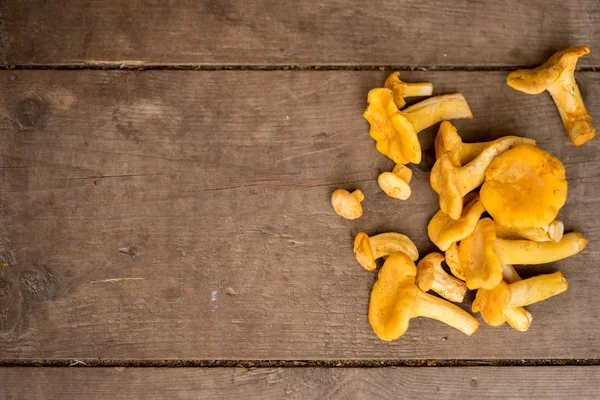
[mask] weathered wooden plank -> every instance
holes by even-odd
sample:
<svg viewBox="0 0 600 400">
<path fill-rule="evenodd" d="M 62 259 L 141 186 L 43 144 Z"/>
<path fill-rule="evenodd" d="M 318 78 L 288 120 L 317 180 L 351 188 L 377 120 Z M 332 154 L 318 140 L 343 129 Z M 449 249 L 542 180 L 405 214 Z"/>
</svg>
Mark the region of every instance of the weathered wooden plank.
<svg viewBox="0 0 600 400">
<path fill-rule="evenodd" d="M 343 0 L 288 2 L 229 0 L 156 0 L 118 1 L 66 0 L 59 3 L 39 0 L 4 1 L 0 13 L 0 53 L 4 64 L 80 64 L 109 62 L 114 63 L 166 64 L 301 65 L 391 65 L 417 66 L 430 65 L 461 66 L 531 65 L 543 62 L 548 55 L 560 48 L 583 44 L 593 46 L 594 52 L 581 60 L 581 66 L 600 66 L 600 4 L 595 0 L 566 0 L 561 2 L 508 0 L 503 2 L 488 0 L 474 2 L 420 1 L 379 1 Z"/>
<path fill-rule="evenodd" d="M 504 83 L 506 73 L 446 72 L 404 74 L 408 81 L 430 80 L 439 94 L 462 90 L 477 118 L 456 123 L 466 140 L 487 140 L 508 134 L 529 135 L 564 161 L 570 182 L 570 199 L 561 214 L 568 229 L 580 229 L 591 241 L 584 253 L 552 265 L 532 268 L 533 273 L 561 269 L 570 281 L 568 293 L 531 307 L 535 319 L 528 333 L 483 326 L 471 339 L 435 321 L 416 319 L 405 337 L 391 344 L 378 341 L 367 322 L 367 304 L 375 273 L 364 271 L 352 257 L 352 237 L 360 230 L 372 233 L 396 230 L 410 235 L 423 253 L 433 248 L 426 235 L 426 224 L 437 209 L 437 198 L 428 183 L 434 128 L 421 133 L 425 162 L 414 167 L 413 196 L 405 203 L 388 198 L 376 185 L 378 172 L 391 169 L 392 163 L 376 151 L 362 115 L 368 90 L 384 82 L 385 72 L 202 72 L 6 71 L 0 74 L 3 89 L 0 98 L 1 211 L 0 254 L 8 266 L 0 269 L 2 281 L 0 352 L 1 358 L 252 359 L 363 359 L 598 358 L 600 309 L 597 302 L 600 189 L 600 139 L 577 148 L 570 145 L 552 101 L 547 95 L 529 96 L 513 90 Z M 334 214 L 328 198 L 337 187 L 360 188 L 366 194 L 364 217 L 349 222 Z M 578 77 L 592 115 L 600 115 L 600 74 L 582 72 Z"/>
<path fill-rule="evenodd" d="M 3 399 L 55 399 L 66 400 L 119 398 L 124 399 L 228 399 L 241 397 L 251 399 L 429 399 L 494 399 L 499 398 L 522 399 L 596 399 L 600 397 L 600 367 L 569 366 L 565 367 L 479 367 L 339 369 L 331 368 L 263 368 L 247 370 L 230 368 L 193 369 L 131 368 L 1 368 L 0 373 L 3 389 L 0 395 Z"/>
</svg>

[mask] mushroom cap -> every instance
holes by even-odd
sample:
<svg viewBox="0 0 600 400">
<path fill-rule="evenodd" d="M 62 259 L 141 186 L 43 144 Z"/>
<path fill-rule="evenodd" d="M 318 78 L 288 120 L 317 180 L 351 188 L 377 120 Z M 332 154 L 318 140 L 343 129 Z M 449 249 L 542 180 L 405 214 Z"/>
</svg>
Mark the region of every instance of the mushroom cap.
<svg viewBox="0 0 600 400">
<path fill-rule="evenodd" d="M 363 266 L 366 270 L 372 270 L 376 269 L 376 265 L 374 256 L 372 252 L 369 236 L 364 232 L 359 232 L 356 236 L 354 240 L 354 247 L 353 251 L 356 259 L 362 267 Z"/>
<path fill-rule="evenodd" d="M 480 219 L 473 233 L 468 237 L 461 241 L 459 249 L 459 253 L 460 261 L 465 269 L 467 287 L 472 290 L 482 288 L 490 290 L 494 288 L 502 281 L 503 273 L 503 265 L 499 258 L 495 253 L 493 248 L 496 237 L 494 222 L 488 218 Z"/>
<path fill-rule="evenodd" d="M 547 152 L 533 145 L 523 144 L 505 152 L 493 160 L 485 173 L 485 181 L 480 191 L 481 201 L 488 212 L 497 223 L 506 227 L 522 229 L 531 228 L 539 228 L 552 222 L 556 217 L 560 209 L 566 203 L 568 186 L 565 176 L 565 170 L 563 164 L 558 159 Z"/>
<path fill-rule="evenodd" d="M 461 217 L 456 220 L 451 218 L 441 210 L 437 212 L 431 220 L 428 226 L 428 235 L 431 240 L 440 250 L 445 251 L 454 243 L 458 242 L 471 234 L 474 230 L 480 217 L 485 211 L 477 193 L 469 193 L 464 198 L 464 203 Z"/>
<path fill-rule="evenodd" d="M 368 106 L 363 115 L 370 125 L 370 135 L 376 142 L 376 147 L 379 152 L 387 156 L 396 163 L 401 164 L 406 164 L 410 162 L 419 163 L 421 159 L 421 149 L 416 130 L 410 121 L 400 113 L 394 102 L 394 96 L 391 90 L 386 88 L 375 88 L 370 91 L 368 95 Z"/>
<path fill-rule="evenodd" d="M 394 98 L 395 103 L 398 108 L 402 108 L 407 103 L 404 99 L 404 89 L 405 83 L 399 79 L 400 75 L 400 72 L 392 72 L 386 80 L 384 86 L 386 88 L 392 90 Z"/>
<path fill-rule="evenodd" d="M 380 174 L 378 178 L 378 184 L 380 187 L 388 196 L 402 200 L 406 200 L 410 197 L 411 193 L 411 189 L 409 185 L 410 179 L 406 180 L 402 175 L 394 172 L 385 172 Z M 410 171 L 406 166 L 402 165 L 400 166 Z M 410 172 L 410 173 L 412 177 L 412 172 Z"/>
<path fill-rule="evenodd" d="M 456 167 L 451 160 L 450 155 L 447 153 L 441 156 L 436 162 L 433 167 L 430 176 L 430 183 L 432 187 L 439 195 L 440 209 L 452 219 L 459 219 L 462 211 L 463 200 L 458 186 L 456 182 Z"/>
<path fill-rule="evenodd" d="M 507 84 L 516 90 L 529 94 L 537 94 L 541 93 L 558 80 L 563 72 L 567 72 L 571 73 L 574 71 L 578 58 L 590 53 L 590 48 L 586 46 L 576 46 L 565 49 L 554 54 L 543 64 L 537 68 L 520 70 L 515 71 L 509 74 L 507 78 Z"/>
<path fill-rule="evenodd" d="M 454 125 L 447 121 L 443 121 L 441 124 L 435 139 L 434 143 L 436 159 L 439 159 L 443 154 L 448 153 L 453 164 L 457 167 L 461 167 L 460 157 L 461 159 L 461 151 L 463 146 L 463 142 Z"/>
<path fill-rule="evenodd" d="M 351 219 L 352 220 L 361 217 L 363 212 L 361 202 L 365 197 L 359 189 L 351 193 L 343 189 L 338 189 L 332 193 L 331 202 L 335 212 L 339 215 L 347 219 Z"/>
<path fill-rule="evenodd" d="M 374 331 L 380 339 L 387 341 L 395 340 L 407 331 L 412 308 L 417 299 L 418 289 L 415 283 L 415 279 L 417 271 L 416 267 L 407 255 L 400 253 L 393 253 L 386 261 L 379 272 L 378 279 L 373 286 L 370 298 L 369 309 L 369 321 Z"/>
<path fill-rule="evenodd" d="M 477 291 L 475 300 L 472 305 L 472 312 L 481 312 L 483 318 L 486 323 L 491 326 L 501 326 L 506 320 L 504 313 L 504 309 L 510 301 L 511 297 L 511 292 L 509 286 L 502 280 L 497 286 L 490 290 L 480 289 Z"/>
<path fill-rule="evenodd" d="M 425 292 L 429 291 L 432 287 L 435 279 L 435 273 L 437 268 L 442 268 L 441 264 L 446 259 L 443 255 L 437 252 L 435 252 L 427 255 L 421 260 L 418 262 L 417 267 L 416 284 L 421 290 Z"/>
<path fill-rule="evenodd" d="M 454 276 L 466 282 L 466 272 L 460 260 L 459 251 L 459 243 L 453 243 L 445 252 L 445 256 L 447 265 L 448 265 L 450 270 Z"/>
</svg>

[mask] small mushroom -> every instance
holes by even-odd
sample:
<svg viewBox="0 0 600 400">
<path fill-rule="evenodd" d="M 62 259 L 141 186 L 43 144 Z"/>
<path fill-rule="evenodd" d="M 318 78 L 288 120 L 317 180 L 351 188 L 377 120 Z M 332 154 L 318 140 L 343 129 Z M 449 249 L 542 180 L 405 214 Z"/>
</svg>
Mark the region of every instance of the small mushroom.
<svg viewBox="0 0 600 400">
<path fill-rule="evenodd" d="M 400 72 L 393 72 L 387 79 L 384 85 L 385 88 L 392 90 L 394 97 L 394 101 L 397 107 L 400 109 L 405 106 L 406 102 L 404 99 L 406 97 L 431 96 L 433 89 L 433 85 L 430 83 L 405 83 L 399 79 Z"/>
<path fill-rule="evenodd" d="M 587 240 L 578 232 L 572 232 L 564 235 L 559 243 L 545 242 L 536 242 L 528 240 L 509 240 L 497 238 L 494 222 L 487 217 L 479 221 L 472 235 L 461 241 L 459 249 L 460 261 L 465 271 L 467 287 L 471 289 L 483 288 L 490 290 L 496 287 L 503 278 L 503 264 L 516 265 L 514 264 L 530 265 L 550 263 L 578 253 L 586 246 Z"/>
<path fill-rule="evenodd" d="M 469 336 L 473 334 L 479 326 L 478 320 L 459 307 L 447 301 L 428 294 L 419 289 L 415 283 L 417 268 L 407 255 L 403 253 L 394 253 L 388 258 L 379 272 L 378 279 L 375 283 L 371 292 L 368 316 L 372 328 L 379 338 L 386 341 L 392 341 L 403 335 L 409 327 L 409 320 L 418 316 L 435 319 L 459 330 Z"/>
<path fill-rule="evenodd" d="M 416 283 L 419 288 L 425 292 L 431 290 L 446 299 L 453 302 L 462 302 L 466 293 L 467 288 L 464 282 L 450 275 L 443 270 L 442 263 L 445 259 L 444 255 L 436 252 L 427 255 L 417 263 L 417 270 Z"/>
<path fill-rule="evenodd" d="M 496 232 L 498 237 L 504 239 L 528 239 L 528 240 L 541 242 L 546 241 L 550 241 L 557 244 L 562 238 L 564 234 L 564 226 L 561 220 L 555 220 L 550 223 L 539 228 L 518 229 L 506 227 L 496 223 Z"/>
<path fill-rule="evenodd" d="M 473 312 L 481 312 L 483 318 L 485 322 L 492 326 L 501 326 L 506 320 L 504 310 L 518 307 L 522 307 L 542 301 L 564 292 L 568 289 L 568 282 L 562 273 L 556 271 L 556 273 L 541 275 L 512 283 L 508 284 L 502 281 L 498 286 L 490 290 L 482 289 L 478 290 L 475 301 L 473 302 L 472 309 Z"/>
<path fill-rule="evenodd" d="M 480 191 L 481 200 L 486 210 L 498 224 L 511 228 L 525 229 L 532 228 L 540 228 L 551 223 L 556 217 L 560 209 L 566 203 L 568 187 L 563 164 L 558 159 L 547 152 L 535 146 L 528 144 L 522 144 L 501 154 L 492 161 L 485 172 L 485 180 Z"/>
<path fill-rule="evenodd" d="M 418 132 L 443 120 L 466 118 L 474 118 L 463 94 L 454 94 L 432 97 L 400 111 L 394 102 L 394 93 L 388 88 L 374 88 L 368 94 L 368 107 L 363 115 L 370 125 L 370 135 L 376 142 L 376 147 L 379 152 L 387 156 L 397 164 L 420 163 L 422 157 L 420 144 L 417 136 Z"/>
<path fill-rule="evenodd" d="M 400 164 L 397 164 L 391 172 L 385 172 L 379 175 L 378 180 L 379 187 L 389 196 L 401 200 L 407 200 L 411 194 L 411 189 L 409 185 L 412 178 L 412 171 L 404 165 Z"/>
<path fill-rule="evenodd" d="M 359 264 L 368 270 L 372 270 L 376 269 L 376 265 L 375 261 L 379 258 L 388 256 L 393 253 L 400 252 L 407 254 L 412 261 L 416 261 L 419 257 L 418 250 L 416 246 L 408 236 L 394 232 L 389 232 L 380 234 L 370 237 L 364 232 L 359 232 L 354 239 L 354 255 Z"/>
<path fill-rule="evenodd" d="M 331 201 L 334 211 L 339 215 L 347 219 L 353 220 L 361 217 L 363 212 L 361 203 L 364 199 L 364 195 L 360 190 L 356 190 L 351 193 L 343 189 L 338 189 L 332 193 Z"/>
<path fill-rule="evenodd" d="M 592 119 L 586 108 L 578 86 L 575 79 L 574 74 L 578 58 L 590 53 L 590 48 L 586 46 L 576 46 L 558 52 L 553 55 L 542 65 L 534 69 L 526 70 L 518 70 L 509 74 L 507 80 L 507 84 L 517 90 L 529 94 L 539 94 L 546 90 L 550 93 L 559 112 L 564 126 L 572 143 L 578 147 L 596 136 L 596 130 L 591 122 Z"/>
<path fill-rule="evenodd" d="M 531 313 L 523 307 L 516 307 L 514 308 L 506 308 L 503 310 L 506 321 L 513 329 L 523 332 L 528 330 L 530 328 L 533 317 Z M 521 278 L 512 265 L 504 264 L 503 267 L 503 281 L 509 284 L 520 281 Z"/>
<path fill-rule="evenodd" d="M 432 169 L 430 177 L 430 183 L 432 187 L 439 195 L 440 209 L 451 218 L 456 220 L 461 216 L 463 204 L 463 197 L 483 183 L 486 170 L 493 160 L 501 154 L 515 146 L 523 143 L 525 139 L 517 137 L 504 137 L 494 141 L 469 163 L 461 167 L 455 166 L 448 153 L 444 154 L 437 160 Z"/>
<path fill-rule="evenodd" d="M 446 262 L 450 270 L 454 276 L 462 280 L 462 281 L 466 281 L 466 272 L 460 260 L 459 251 L 459 242 L 450 245 L 450 246 L 445 252 L 445 256 Z"/>
<path fill-rule="evenodd" d="M 431 220 L 428 226 L 428 235 L 431 240 L 440 250 L 445 251 L 454 243 L 459 241 L 471 235 L 481 216 L 485 210 L 479 199 L 479 193 L 469 193 L 464 198 L 464 203 L 461 217 L 455 220 L 451 218 L 441 210 L 436 213 Z"/>
</svg>

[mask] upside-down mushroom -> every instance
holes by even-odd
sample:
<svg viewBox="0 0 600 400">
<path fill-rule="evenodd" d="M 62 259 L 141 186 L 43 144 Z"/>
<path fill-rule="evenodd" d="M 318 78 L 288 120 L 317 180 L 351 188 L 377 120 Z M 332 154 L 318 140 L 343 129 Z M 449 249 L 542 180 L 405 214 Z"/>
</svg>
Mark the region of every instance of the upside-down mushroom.
<svg viewBox="0 0 600 400">
<path fill-rule="evenodd" d="M 472 234 L 481 216 L 485 210 L 479 199 L 479 193 L 469 193 L 464 198 L 464 203 L 461 217 L 455 220 L 451 218 L 441 210 L 435 214 L 428 225 L 428 235 L 431 240 L 440 250 L 445 251 L 454 243 L 458 242 Z"/>
<path fill-rule="evenodd" d="M 447 301 L 428 294 L 419 289 L 415 283 L 417 268 L 407 255 L 403 253 L 394 253 L 388 258 L 379 272 L 378 278 L 372 289 L 369 306 L 369 321 L 374 331 L 380 339 L 387 341 L 395 340 L 404 334 L 409 326 L 409 320 L 418 316 L 435 319 L 459 330 L 469 336 L 473 334 L 479 326 L 478 320 L 459 307 Z"/>
<path fill-rule="evenodd" d="M 443 120 L 466 118 L 473 118 L 471 111 L 462 94 L 452 94 L 432 97 L 400 111 L 394 102 L 394 96 L 392 90 L 385 88 L 374 88 L 368 94 L 368 106 L 363 115 L 370 125 L 370 135 L 376 142 L 376 147 L 379 152 L 387 156 L 397 164 L 420 163 L 422 157 L 420 144 L 417 136 L 418 132 Z"/>
<path fill-rule="evenodd" d="M 560 209 L 566 203 L 568 187 L 563 164 L 555 157 L 538 147 L 528 144 L 522 144 L 505 152 L 494 159 L 485 172 L 485 180 L 480 191 L 481 200 L 487 212 L 493 217 L 496 222 L 505 227 L 522 229 L 542 227 L 554 221 Z"/>
<path fill-rule="evenodd" d="M 461 167 L 455 166 L 448 153 L 443 154 L 436 162 L 432 169 L 430 177 L 430 183 L 432 187 L 439 195 L 440 209 L 451 218 L 456 220 L 460 218 L 463 206 L 463 197 L 483 183 L 486 171 L 494 159 L 500 155 L 513 147 L 524 143 L 526 139 L 518 137 L 504 137 L 494 141 L 487 147 L 475 158 L 467 164 Z"/>
<path fill-rule="evenodd" d="M 544 241 L 550 241 L 557 243 L 561 240 L 564 234 L 564 224 L 559 220 L 555 220 L 550 223 L 539 228 L 518 229 L 506 227 L 496 223 L 496 232 L 498 237 L 504 239 L 527 239 L 533 241 L 543 242 Z"/>
<path fill-rule="evenodd" d="M 397 252 L 401 252 L 407 255 L 412 261 L 416 261 L 420 257 L 416 246 L 408 236 L 394 232 L 383 233 L 370 237 L 364 232 L 359 232 L 354 239 L 354 247 L 353 249 L 354 255 L 359 264 L 368 270 L 372 270 L 376 269 L 376 261 L 378 258 L 385 257 Z"/>
<path fill-rule="evenodd" d="M 503 264 L 513 265 L 517 264 L 526 265 L 543 264 L 559 260 L 578 253 L 586 246 L 587 240 L 578 232 L 572 232 L 564 235 L 559 243 L 545 242 L 536 242 L 528 240 L 509 240 L 497 238 L 494 222 L 487 217 L 479 221 L 472 235 L 461 241 L 459 249 L 459 257 L 465 272 L 467 287 L 471 289 L 483 288 L 490 290 L 497 286 L 503 278 Z"/>
<path fill-rule="evenodd" d="M 351 193 L 343 189 L 338 189 L 332 193 L 331 201 L 334 211 L 339 215 L 347 219 L 353 220 L 361 217 L 363 212 L 361 203 L 364 199 L 364 195 L 360 190 L 356 190 Z"/>
<path fill-rule="evenodd" d="M 542 301 L 564 292 L 568 289 L 568 282 L 562 273 L 556 271 L 556 273 L 541 275 L 509 284 L 503 281 L 494 288 L 490 290 L 482 289 L 478 290 L 475 300 L 472 305 L 472 312 L 481 312 L 483 318 L 485 322 L 492 326 L 501 326 L 506 320 L 504 310 L 518 307 L 522 307 Z"/>
<path fill-rule="evenodd" d="M 406 105 L 405 97 L 431 96 L 433 89 L 433 85 L 430 83 L 407 83 L 400 80 L 400 72 L 393 72 L 387 79 L 384 85 L 385 88 L 392 90 L 394 97 L 394 101 L 397 107 L 400 109 Z"/>
<path fill-rule="evenodd" d="M 402 200 L 407 200 L 411 194 L 411 189 L 409 185 L 412 178 L 412 171 L 404 165 L 400 164 L 397 164 L 391 172 L 385 172 L 379 175 L 378 180 L 378 185 L 388 196 Z"/>
<path fill-rule="evenodd" d="M 431 290 L 446 299 L 453 302 L 462 302 L 466 293 L 467 288 L 464 282 L 450 275 L 443 270 L 442 263 L 445 259 L 444 255 L 436 252 L 427 255 L 417 263 L 417 270 L 416 283 L 419 288 L 425 292 Z"/>
<path fill-rule="evenodd" d="M 586 108 L 578 86 L 575 79 L 574 74 L 578 58 L 591 52 L 588 46 L 576 46 L 558 52 L 553 55 L 542 65 L 534 69 L 526 70 L 520 70 L 510 73 L 507 79 L 507 84 L 517 90 L 529 94 L 539 94 L 546 90 L 550 93 L 559 112 L 564 126 L 572 143 L 578 147 L 596 136 L 596 130 L 592 124 L 591 117 Z"/>
</svg>

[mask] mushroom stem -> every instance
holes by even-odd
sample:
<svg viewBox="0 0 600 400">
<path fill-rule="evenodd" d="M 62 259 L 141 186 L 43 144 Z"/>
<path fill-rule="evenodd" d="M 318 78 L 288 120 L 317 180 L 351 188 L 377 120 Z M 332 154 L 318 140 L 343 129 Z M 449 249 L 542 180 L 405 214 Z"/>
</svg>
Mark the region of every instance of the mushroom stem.
<svg viewBox="0 0 600 400">
<path fill-rule="evenodd" d="M 404 83 L 404 97 L 430 96 L 433 91 L 433 85 L 430 83 Z"/>
<path fill-rule="evenodd" d="M 462 150 L 460 154 L 460 161 L 461 165 L 467 164 L 478 156 L 485 148 L 489 146 L 492 142 L 480 142 L 476 143 L 462 143 Z"/>
<path fill-rule="evenodd" d="M 578 86 L 575 80 L 573 72 L 568 74 L 562 74 L 560 79 L 547 89 L 557 107 L 567 134 L 574 145 L 579 146 L 595 137 L 596 131 L 591 122 L 591 117 L 586 108 Z"/>
<path fill-rule="evenodd" d="M 462 302 L 466 294 L 467 288 L 464 282 L 446 273 L 439 273 L 434 275 L 434 280 L 432 284 L 431 289 L 433 292 L 437 293 L 446 299 L 450 301 L 457 302 Z"/>
<path fill-rule="evenodd" d="M 351 191 L 351 196 L 352 195 L 359 201 L 357 202 L 362 202 L 364 199 L 364 195 L 361 190 L 356 190 L 352 192 Z"/>
<path fill-rule="evenodd" d="M 496 238 L 494 242 L 494 251 L 498 256 L 503 264 L 524 264 L 529 265 L 550 263 L 570 256 L 578 253 L 586 246 L 587 240 L 580 232 L 572 232 L 564 235 L 562 239 L 558 243 L 546 242 L 536 242 L 528 240 L 509 240 Z"/>
<path fill-rule="evenodd" d="M 555 220 L 550 223 L 539 228 L 531 228 L 521 229 L 504 226 L 496 223 L 496 232 L 498 237 L 504 239 L 526 239 L 539 242 L 550 241 L 557 244 L 562 239 L 564 232 L 564 226 L 562 222 L 563 221 Z"/>
<path fill-rule="evenodd" d="M 401 112 L 412 124 L 417 132 L 418 132 L 439 122 L 446 120 L 473 118 L 473 115 L 463 95 L 459 93 L 445 95 L 432 97 L 405 109 Z"/>
<path fill-rule="evenodd" d="M 462 332 L 470 337 L 479 327 L 479 321 L 467 312 L 455 305 L 439 298 L 420 291 L 417 294 L 418 297 L 416 305 L 412 310 L 411 317 L 424 317 L 437 320 L 446 324 Z"/>
<path fill-rule="evenodd" d="M 532 314 L 523 307 L 517 307 L 515 308 L 505 308 L 503 311 L 507 323 L 515 330 L 523 332 L 528 330 L 531 324 L 533 318 Z M 521 278 L 512 265 L 504 264 L 503 267 L 503 280 L 509 284 L 521 281 Z"/>
<path fill-rule="evenodd" d="M 508 264 L 504 264 L 503 267 L 503 280 L 509 284 L 517 282 L 522 280 L 522 279 L 512 265 Z"/>
<path fill-rule="evenodd" d="M 568 289 L 568 283 L 564 275 L 557 271 L 556 273 L 541 275 L 516 282 L 509 285 L 511 293 L 510 301 L 505 308 L 511 308 L 520 307 L 536 303 L 547 299 L 558 294 L 562 293 Z"/>
</svg>

